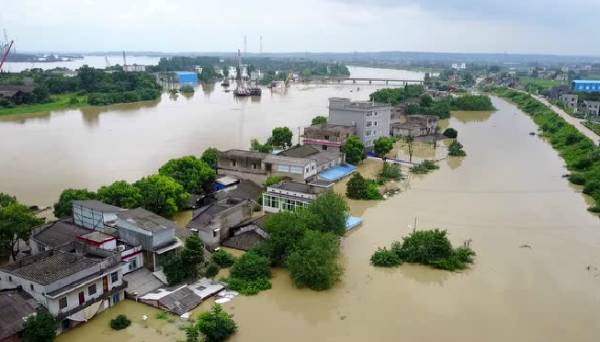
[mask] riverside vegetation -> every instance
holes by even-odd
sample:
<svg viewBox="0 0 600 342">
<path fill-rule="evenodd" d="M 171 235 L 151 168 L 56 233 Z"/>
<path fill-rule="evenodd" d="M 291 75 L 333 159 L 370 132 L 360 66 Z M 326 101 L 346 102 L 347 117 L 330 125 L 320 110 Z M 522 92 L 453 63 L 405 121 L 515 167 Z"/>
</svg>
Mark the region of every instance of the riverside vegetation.
<svg viewBox="0 0 600 342">
<path fill-rule="evenodd" d="M 474 260 L 475 253 L 466 243 L 462 246 L 457 248 L 453 248 L 448 238 L 445 230 L 430 230 L 414 231 L 404 238 L 402 242 L 397 241 L 393 242 L 390 248 L 378 248 L 376 252 L 371 257 L 370 261 L 372 265 L 380 267 L 395 267 L 400 265 L 404 262 L 412 263 L 416 263 L 444 270 L 454 271 L 466 269 Z"/>
<path fill-rule="evenodd" d="M 495 88 L 493 93 L 510 100 L 526 113 L 530 115 L 541 131 L 543 135 L 558 152 L 565 161 L 567 167 L 571 173 L 568 178 L 571 183 L 583 186 L 583 192 L 593 198 L 596 204 L 588 209 L 596 213 L 600 212 L 600 148 L 552 110 L 528 94 L 506 88 Z"/>
</svg>

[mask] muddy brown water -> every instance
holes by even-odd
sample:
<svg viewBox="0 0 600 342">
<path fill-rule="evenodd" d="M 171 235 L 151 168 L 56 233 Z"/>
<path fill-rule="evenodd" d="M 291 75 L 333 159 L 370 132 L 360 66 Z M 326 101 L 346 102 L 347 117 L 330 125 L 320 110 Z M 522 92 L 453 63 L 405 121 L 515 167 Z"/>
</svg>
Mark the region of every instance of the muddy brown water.
<svg viewBox="0 0 600 342">
<path fill-rule="evenodd" d="M 586 211 L 586 198 L 561 176 L 567 172 L 556 152 L 542 139 L 528 134 L 537 129 L 532 121 L 514 106 L 494 97 L 495 113 L 456 113 L 448 123 L 457 129 L 468 156 L 461 159 L 451 158 L 440 162 L 440 169 L 424 176 L 409 176 L 403 193 L 381 202 L 351 202 L 352 212 L 362 216 L 364 224 L 347 235 L 342 244 L 342 262 L 345 272 L 339 284 L 329 291 L 319 292 L 294 288 L 286 270 L 275 270 L 272 289 L 253 297 L 239 297 L 223 306 L 234 315 L 240 330 L 230 341 L 481 341 L 597 341 L 600 337 L 600 228 L 598 217 Z M 418 228 L 444 228 L 455 245 L 471 238 L 471 246 L 477 253 L 476 262 L 471 269 L 457 274 L 414 265 L 404 265 L 395 269 L 380 269 L 369 266 L 369 257 L 378 246 L 386 246 L 410 231 L 416 216 Z M 132 327 L 118 333 L 111 332 L 105 316 L 114 316 L 122 310 L 136 317 L 155 311 L 135 302 L 128 302 L 82 326 L 59 337 L 58 341 L 104 341 L 111 337 L 126 341 L 171 341 L 184 336 L 175 323 L 168 323 L 151 318 L 146 328 L 139 318 Z M 380 165 L 369 160 L 361 169 L 366 174 L 374 174 Z M 211 305 L 208 301 L 195 311 L 204 311 Z"/>
</svg>

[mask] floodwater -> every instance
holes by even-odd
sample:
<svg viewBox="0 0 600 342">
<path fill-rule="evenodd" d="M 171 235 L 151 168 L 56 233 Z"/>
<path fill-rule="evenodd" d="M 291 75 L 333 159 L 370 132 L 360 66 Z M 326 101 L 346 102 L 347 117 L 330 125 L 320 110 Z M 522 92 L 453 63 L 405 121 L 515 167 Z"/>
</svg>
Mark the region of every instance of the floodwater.
<svg viewBox="0 0 600 342">
<path fill-rule="evenodd" d="M 451 158 L 440 161 L 440 169 L 423 176 L 409 176 L 401 194 L 380 202 L 350 201 L 352 212 L 362 216 L 364 224 L 343 238 L 341 259 L 345 272 L 339 284 L 331 290 L 319 292 L 294 288 L 286 270 L 275 270 L 272 289 L 251 297 L 239 297 L 223 306 L 234 315 L 240 330 L 230 341 L 336 341 L 544 341 L 598 341 L 600 334 L 600 228 L 598 217 L 586 211 L 586 198 L 561 176 L 567 172 L 557 153 L 543 139 L 528 134 L 536 129 L 534 123 L 514 106 L 494 97 L 495 113 L 456 113 L 447 123 L 456 129 L 468 155 L 464 158 Z M 454 273 L 413 265 L 404 265 L 395 269 L 382 269 L 369 266 L 369 257 L 377 247 L 386 246 L 411 231 L 416 217 L 417 229 L 434 228 L 447 229 L 451 240 L 457 245 L 468 239 L 477 255 L 475 264 L 467 271 Z M 103 317 L 58 338 L 58 342 L 106 340 L 99 333 L 107 330 L 107 321 Z M 123 341 L 173 341 L 173 338 L 158 334 L 134 337 L 140 330 L 135 325 L 132 330 L 112 335 Z M 375 175 L 381 162 L 369 160 L 360 168 L 366 175 Z M 130 302 L 125 305 L 137 315 L 145 310 Z M 207 302 L 196 311 L 206 310 L 211 304 Z"/>
<path fill-rule="evenodd" d="M 39 68 L 44 70 L 57 68 L 66 68 L 74 70 L 84 65 L 97 68 L 105 68 L 108 60 L 109 65 L 123 65 L 122 55 L 112 55 L 108 56 L 85 56 L 80 59 L 74 59 L 71 61 L 47 62 L 49 63 L 41 62 L 34 63 L 30 62 L 8 62 L 3 65 L 3 71 L 10 72 L 20 72 L 28 69 Z M 160 57 L 140 56 L 127 56 L 127 64 L 152 65 L 157 65 Z"/>
<path fill-rule="evenodd" d="M 173 97 L 166 93 L 157 101 L 67 110 L 27 115 L 0 116 L 0 191 L 13 194 L 24 203 L 44 206 L 54 204 L 63 188 L 87 188 L 93 190 L 119 179 L 133 181 L 155 172 L 169 159 L 191 154 L 199 155 L 208 147 L 213 146 L 223 150 L 233 148 L 248 148 L 253 137 L 265 141 L 274 127 L 287 126 L 296 133 L 302 127 L 308 125 L 314 116 L 327 114 L 328 97 L 341 96 L 365 100 L 370 93 L 384 85 L 348 84 L 332 85 L 314 84 L 310 85 L 298 84 L 286 90 L 271 91 L 265 88 L 262 97 L 237 99 L 217 85 L 197 85 L 194 95 Z M 352 67 L 351 75 L 378 77 L 387 72 L 388 77 L 408 79 L 423 79 L 421 73 L 398 70 L 388 70 Z"/>
</svg>

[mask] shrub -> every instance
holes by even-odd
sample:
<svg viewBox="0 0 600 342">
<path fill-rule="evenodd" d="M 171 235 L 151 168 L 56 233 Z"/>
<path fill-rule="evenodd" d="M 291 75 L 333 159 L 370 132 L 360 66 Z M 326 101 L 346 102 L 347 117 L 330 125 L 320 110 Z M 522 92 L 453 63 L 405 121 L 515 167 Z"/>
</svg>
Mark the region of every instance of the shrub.
<svg viewBox="0 0 600 342">
<path fill-rule="evenodd" d="M 376 252 L 372 255 L 370 261 L 373 266 L 384 267 L 394 267 L 399 265 L 403 262 L 399 257 L 393 250 L 389 250 L 386 248 L 378 248 Z"/>
<path fill-rule="evenodd" d="M 179 91 L 183 94 L 185 93 L 190 94 L 195 92 L 194 88 L 192 86 L 188 85 L 183 85 L 185 86 L 180 87 Z"/>
<path fill-rule="evenodd" d="M 364 160 L 366 156 L 364 145 L 358 136 L 352 136 L 347 139 L 345 144 L 342 148 L 342 152 L 345 154 L 346 160 L 349 163 L 355 165 L 359 164 L 363 160 Z"/>
<path fill-rule="evenodd" d="M 421 163 L 412 167 L 410 171 L 415 174 L 425 174 L 430 172 L 431 171 L 440 168 L 433 161 L 429 160 L 426 160 Z"/>
<path fill-rule="evenodd" d="M 278 184 L 284 179 L 280 176 L 270 176 L 266 179 L 265 184 L 266 187 L 271 186 L 277 184 Z"/>
<path fill-rule="evenodd" d="M 262 256 L 255 252 L 249 251 L 237 260 L 231 268 L 230 277 L 222 280 L 228 283 L 230 288 L 246 295 L 252 295 L 271 288 L 270 278 L 271 276 L 270 261 L 267 257 Z"/>
<path fill-rule="evenodd" d="M 443 135 L 448 138 L 452 139 L 456 139 L 458 134 L 458 132 L 453 128 L 448 128 L 444 130 Z"/>
<path fill-rule="evenodd" d="M 466 156 L 466 154 L 463 149 L 463 145 L 459 142 L 457 141 L 453 141 L 448 147 L 448 155 L 451 156 Z"/>
<path fill-rule="evenodd" d="M 586 177 L 583 175 L 579 173 L 573 173 L 569 175 L 569 181 L 574 184 L 577 185 L 584 185 L 586 181 Z"/>
<path fill-rule="evenodd" d="M 356 172 L 347 183 L 346 196 L 352 199 L 366 199 L 368 196 L 368 183 L 366 179 L 358 172 Z"/>
<path fill-rule="evenodd" d="M 213 253 L 211 258 L 213 262 L 217 265 L 222 268 L 227 268 L 232 266 L 235 262 L 235 257 L 226 251 L 221 249 L 219 249 L 219 250 Z"/>
<path fill-rule="evenodd" d="M 386 163 L 388 162 L 384 163 L 381 171 L 379 175 L 380 179 L 385 180 L 383 181 L 392 180 L 398 180 L 402 179 L 402 172 L 400 166 L 397 164 Z"/>
<path fill-rule="evenodd" d="M 115 318 L 110 321 L 110 325 L 113 330 L 121 330 L 127 328 L 131 323 L 131 322 L 126 316 L 121 314 L 122 315 L 119 315 Z"/>
<path fill-rule="evenodd" d="M 210 311 L 202 313 L 198 318 L 196 325 L 197 330 L 201 332 L 205 337 L 207 342 L 219 342 L 224 341 L 237 331 L 237 326 L 231 315 L 224 311 L 219 304 L 214 304 Z"/>
<path fill-rule="evenodd" d="M 205 276 L 209 278 L 212 278 L 216 276 L 220 270 L 220 266 L 212 262 L 210 263 L 209 263 L 205 270 Z"/>
</svg>

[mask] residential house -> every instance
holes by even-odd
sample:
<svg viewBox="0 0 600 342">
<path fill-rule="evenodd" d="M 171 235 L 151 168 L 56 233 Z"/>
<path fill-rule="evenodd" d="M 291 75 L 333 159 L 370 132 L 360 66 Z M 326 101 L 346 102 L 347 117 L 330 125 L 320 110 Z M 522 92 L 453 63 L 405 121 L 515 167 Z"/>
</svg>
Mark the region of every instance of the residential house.
<svg viewBox="0 0 600 342">
<path fill-rule="evenodd" d="M 219 153 L 218 162 L 218 167 L 219 173 L 245 179 L 249 179 L 259 184 L 263 184 L 268 176 L 268 172 L 263 162 L 269 154 L 251 151 L 233 149 Z"/>
<path fill-rule="evenodd" d="M 138 208 L 119 212 L 117 215 L 117 219 L 112 225 L 118 230 L 119 238 L 123 241 L 133 246 L 140 246 L 143 257 L 144 266 L 154 272 L 160 269 L 160 259 L 167 257 L 172 253 L 176 253 L 184 245 L 176 236 L 176 231 L 184 228 L 176 226 L 177 224 L 142 208 Z"/>
<path fill-rule="evenodd" d="M 230 237 L 222 242 L 223 246 L 239 250 L 247 251 L 255 247 L 260 243 L 268 238 L 268 234 L 266 231 L 266 221 L 269 215 L 264 215 L 257 218 L 255 217 L 246 220 L 230 230 Z"/>
<path fill-rule="evenodd" d="M 283 210 L 288 211 L 295 211 L 299 208 L 305 208 L 315 199 L 322 190 L 321 188 L 314 187 L 310 185 L 296 182 L 282 181 L 284 182 L 267 187 L 267 191 L 263 193 L 263 210 L 268 213 L 276 213 Z"/>
<path fill-rule="evenodd" d="M 123 278 L 120 254 L 73 242 L 72 249 L 68 250 L 53 249 L 22 258 L 13 263 L 0 268 L 0 290 L 10 290 L 21 289 L 47 308 L 50 313 L 60 322 L 59 332 L 86 321 L 93 317 L 97 313 L 105 310 L 123 299 L 126 285 Z"/>
<path fill-rule="evenodd" d="M 591 116 L 594 117 L 598 117 L 600 114 L 600 101 L 592 101 L 584 100 L 582 106 L 585 112 Z"/>
<path fill-rule="evenodd" d="M 578 95 L 572 94 L 563 94 L 559 96 L 559 101 L 566 107 L 576 112 L 578 107 Z"/>
<path fill-rule="evenodd" d="M 204 242 L 207 248 L 214 250 L 225 240 L 230 237 L 230 229 L 251 217 L 254 205 L 251 201 L 247 200 L 231 198 L 228 198 L 198 209 L 194 211 L 192 219 L 187 226 L 192 232 L 197 233 Z"/>
<path fill-rule="evenodd" d="M 329 123 L 337 125 L 353 126 L 357 135 L 363 142 L 367 148 L 373 147 L 373 141 L 380 137 L 389 137 L 390 125 L 391 106 L 388 104 L 384 104 L 367 101 L 352 101 L 348 98 L 333 97 L 329 99 Z"/>
<path fill-rule="evenodd" d="M 269 175 L 274 176 L 278 176 L 299 181 L 305 181 L 317 175 L 318 172 L 317 167 L 317 160 L 310 158 L 290 157 L 283 155 L 269 155 L 265 158 L 264 163 Z"/>
<path fill-rule="evenodd" d="M 316 162 L 316 169 L 317 173 L 321 172 L 325 170 L 342 164 L 344 160 L 342 153 L 338 150 L 322 150 L 313 145 L 299 145 L 279 153 L 278 155 L 288 157 L 312 160 Z M 305 177 L 299 180 L 303 181 L 307 180 L 311 176 Z"/>
<path fill-rule="evenodd" d="M 321 150 L 324 150 L 340 152 L 341 148 L 349 137 L 355 134 L 355 126 L 339 125 L 325 123 L 327 124 L 322 124 L 314 125 L 304 128 L 303 139 L 303 144 L 313 146 Z"/>
<path fill-rule="evenodd" d="M 24 324 L 27 318 L 35 313 L 36 309 L 39 305 L 33 297 L 27 293 L 21 290 L 10 290 L 0 292 L 0 322 L 0 342 L 17 342 L 22 340 L 24 329 Z"/>
<path fill-rule="evenodd" d="M 407 115 L 404 122 L 395 123 L 391 125 L 391 134 L 394 136 L 410 136 L 414 137 L 430 135 L 435 134 L 439 119 L 437 116 L 429 115 L 422 115 Z"/>
</svg>

